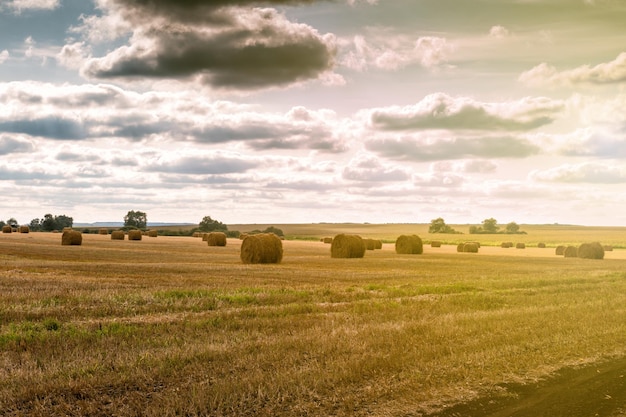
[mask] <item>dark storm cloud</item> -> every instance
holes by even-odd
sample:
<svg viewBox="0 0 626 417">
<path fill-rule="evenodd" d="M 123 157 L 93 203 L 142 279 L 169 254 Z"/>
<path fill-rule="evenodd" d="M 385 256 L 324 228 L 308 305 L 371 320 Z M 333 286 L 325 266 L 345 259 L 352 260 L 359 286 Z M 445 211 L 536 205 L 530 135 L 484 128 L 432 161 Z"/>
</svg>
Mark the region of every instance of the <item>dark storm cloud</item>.
<svg viewBox="0 0 626 417">
<path fill-rule="evenodd" d="M 19 133 L 38 137 L 42 137 L 59 140 L 79 140 L 84 139 L 88 136 L 86 130 L 82 124 L 76 121 L 59 117 L 43 117 L 45 118 L 22 120 L 15 120 L 0 122 L 0 132 Z"/>
<path fill-rule="evenodd" d="M 524 139 L 509 137 L 490 137 L 486 138 L 456 138 L 432 142 L 413 139 L 388 140 L 382 139 L 365 142 L 367 149 L 390 159 L 412 161 L 428 161 L 451 160 L 476 157 L 483 158 L 525 158 L 540 153 L 539 147 Z"/>
<path fill-rule="evenodd" d="M 98 78 L 159 78 L 196 79 L 202 83 L 216 87 L 250 89 L 287 85 L 295 82 L 316 78 L 333 67 L 336 50 L 333 36 L 321 36 L 310 26 L 289 22 L 283 15 L 272 9 L 240 8 L 229 8 L 225 6 L 256 5 L 260 2 L 188 2 L 144 1 L 116 1 L 117 6 L 123 8 L 118 13 L 136 25 L 130 45 L 121 47 L 102 58 L 89 59 L 81 70 L 84 76 Z M 296 4 L 301 2 L 282 1 L 275 4 Z"/>
</svg>

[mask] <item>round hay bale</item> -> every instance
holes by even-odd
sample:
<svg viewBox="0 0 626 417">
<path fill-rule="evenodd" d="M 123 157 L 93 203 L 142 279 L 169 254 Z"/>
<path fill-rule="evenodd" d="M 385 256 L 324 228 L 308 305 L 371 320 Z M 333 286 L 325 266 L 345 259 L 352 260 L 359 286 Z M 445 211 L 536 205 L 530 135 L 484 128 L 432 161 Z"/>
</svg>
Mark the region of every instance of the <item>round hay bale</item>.
<svg viewBox="0 0 626 417">
<path fill-rule="evenodd" d="M 21 233 L 25 233 L 25 234 L 30 232 L 29 226 L 21 226 L 18 229 L 20 234 Z"/>
<path fill-rule="evenodd" d="M 280 263 L 283 256 L 283 251 L 282 242 L 279 237 L 272 233 L 263 233 L 261 234 L 249 235 L 244 238 L 241 244 L 241 249 L 240 258 L 244 264 L 273 263 Z"/>
<path fill-rule="evenodd" d="M 100 228 L 98 232 L 99 235 L 108 235 L 109 233 L 108 234 L 108 229 L 104 228 Z"/>
<path fill-rule="evenodd" d="M 461 252 L 462 254 L 463 250 L 465 243 L 459 243 L 457 246 L 457 252 Z"/>
<path fill-rule="evenodd" d="M 12 233 L 12 227 L 10 225 L 6 225 L 2 227 L 2 233 Z"/>
<path fill-rule="evenodd" d="M 511 242 L 502 242 L 501 244 L 501 248 L 511 248 L 513 245 L 513 243 Z"/>
<path fill-rule="evenodd" d="M 463 245 L 463 250 L 461 250 L 465 253 L 478 253 L 479 245 L 478 246 L 477 242 L 468 242 L 464 244 Z"/>
<path fill-rule="evenodd" d="M 250 236 L 246 233 L 242 233 L 239 235 L 239 239 L 242 240 L 243 240 L 248 236 Z"/>
<path fill-rule="evenodd" d="M 431 241 L 431 247 L 436 248 L 440 248 L 442 246 L 442 242 L 440 241 Z"/>
<path fill-rule="evenodd" d="M 82 233 L 78 231 L 71 230 L 67 230 L 62 233 L 62 237 L 61 241 L 62 245 L 82 245 Z"/>
<path fill-rule="evenodd" d="M 141 230 L 136 229 L 134 230 L 129 230 L 128 233 L 128 240 L 131 241 L 141 241 L 142 239 L 143 234 Z"/>
<path fill-rule="evenodd" d="M 539 243 L 538 243 L 537 247 L 540 248 L 546 248 L 546 244 L 541 242 Z"/>
<path fill-rule="evenodd" d="M 604 245 L 603 248 L 605 252 L 609 251 L 613 251 L 613 246 L 609 245 Z"/>
<path fill-rule="evenodd" d="M 124 231 L 121 230 L 111 231 L 111 240 L 123 240 L 125 239 L 125 235 Z"/>
<path fill-rule="evenodd" d="M 564 255 L 565 247 L 564 245 L 560 245 L 556 247 L 555 254 L 558 255 Z"/>
<path fill-rule="evenodd" d="M 332 239 L 333 241 L 332 237 L 326 237 L 322 239 L 323 243 L 326 244 L 332 244 Z"/>
<path fill-rule="evenodd" d="M 416 235 L 402 235 L 397 238 L 395 245 L 395 249 L 397 254 L 423 254 L 423 243 L 420 237 Z"/>
<path fill-rule="evenodd" d="M 569 257 L 577 257 L 578 255 L 578 248 L 575 246 L 570 246 L 566 247 L 563 253 L 564 257 L 568 258 Z"/>
<path fill-rule="evenodd" d="M 516 249 L 525 249 L 526 247 L 525 243 L 519 242 L 517 243 L 516 244 Z"/>
<path fill-rule="evenodd" d="M 366 250 L 375 250 L 376 248 L 376 243 L 374 239 L 363 239 L 364 243 L 366 247 Z"/>
<path fill-rule="evenodd" d="M 362 238 L 357 235 L 353 235 L 339 234 L 333 238 L 331 245 L 331 258 L 363 258 L 366 250 L 365 244 Z"/>
<path fill-rule="evenodd" d="M 156 230 L 149 230 L 147 233 L 148 237 L 158 237 L 158 231 Z"/>
<path fill-rule="evenodd" d="M 204 236 L 203 235 L 203 233 L 201 232 L 194 232 L 192 235 L 192 237 L 196 238 Z"/>
<path fill-rule="evenodd" d="M 598 260 L 604 259 L 605 252 L 603 247 L 600 243 L 596 242 L 590 243 L 584 243 L 579 246 L 577 254 L 579 258 L 590 259 L 600 259 Z"/>
<path fill-rule="evenodd" d="M 208 246 L 219 246 L 221 247 L 226 246 L 227 242 L 227 237 L 225 233 L 221 232 L 210 232 L 212 233 L 208 233 L 207 240 L 206 239 Z"/>
<path fill-rule="evenodd" d="M 375 244 L 375 249 L 382 249 L 383 244 L 381 240 L 374 240 Z"/>
</svg>

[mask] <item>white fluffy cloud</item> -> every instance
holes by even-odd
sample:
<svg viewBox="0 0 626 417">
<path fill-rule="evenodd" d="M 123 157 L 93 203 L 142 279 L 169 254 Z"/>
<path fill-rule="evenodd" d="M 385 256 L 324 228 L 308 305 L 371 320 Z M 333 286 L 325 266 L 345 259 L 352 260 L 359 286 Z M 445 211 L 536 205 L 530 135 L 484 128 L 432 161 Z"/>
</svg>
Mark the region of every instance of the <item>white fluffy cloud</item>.
<svg viewBox="0 0 626 417">
<path fill-rule="evenodd" d="M 429 69 L 434 69 L 446 64 L 454 48 L 445 38 L 432 36 L 424 36 L 416 39 L 402 35 L 394 34 L 391 29 L 370 29 L 366 35 L 357 35 L 352 40 L 343 40 L 343 51 L 340 61 L 342 65 L 353 70 L 362 71 L 370 69 L 395 70 L 414 64 L 418 64 Z"/>
<path fill-rule="evenodd" d="M 8 60 L 10 56 L 9 52 L 6 50 L 2 50 L 0 53 L 0 64 L 2 64 Z"/>
<path fill-rule="evenodd" d="M 546 63 L 542 63 L 531 69 L 522 73 L 519 77 L 519 81 L 525 84 L 536 86 L 542 85 L 567 86 L 577 84 L 613 84 L 626 81 L 626 52 L 622 52 L 612 61 L 595 65 L 596 66 L 585 65 L 572 69 L 560 71 L 555 67 Z"/>
<path fill-rule="evenodd" d="M 16 12 L 20 12 L 24 10 L 51 10 L 57 8 L 60 4 L 60 0 L 13 0 L 6 2 L 6 6 L 11 9 L 15 10 Z"/>
<path fill-rule="evenodd" d="M 435 93 L 427 96 L 416 104 L 402 107 L 396 106 L 374 109 L 370 113 L 370 121 L 374 128 L 382 130 L 417 130 L 440 129 L 454 130 L 517 131 L 531 130 L 551 123 L 565 107 L 563 102 L 542 97 L 529 97 L 516 101 L 493 103 L 481 102 L 468 97 L 453 97 L 443 93 Z"/>
<path fill-rule="evenodd" d="M 531 172 L 530 177 L 537 181 L 549 182 L 570 183 L 615 184 L 621 184 L 626 183 L 626 165 L 621 164 L 619 165 L 594 162 L 586 162 L 577 164 L 567 164 L 546 170 L 536 171 Z"/>
</svg>

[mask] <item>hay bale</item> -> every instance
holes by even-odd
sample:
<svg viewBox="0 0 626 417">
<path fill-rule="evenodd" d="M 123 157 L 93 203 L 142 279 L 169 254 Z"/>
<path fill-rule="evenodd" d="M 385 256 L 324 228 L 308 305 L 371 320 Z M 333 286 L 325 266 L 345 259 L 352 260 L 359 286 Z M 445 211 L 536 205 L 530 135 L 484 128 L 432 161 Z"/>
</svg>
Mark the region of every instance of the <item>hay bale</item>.
<svg viewBox="0 0 626 417">
<path fill-rule="evenodd" d="M 584 243 L 579 246 L 577 254 L 579 258 L 590 259 L 600 259 L 598 260 L 604 259 L 605 252 L 603 247 L 600 243 L 596 242 L 590 243 Z"/>
<path fill-rule="evenodd" d="M 204 235 L 202 232 L 194 232 L 192 235 L 192 237 L 196 238 L 201 237 Z"/>
<path fill-rule="evenodd" d="M 569 257 L 577 257 L 578 255 L 578 248 L 575 246 L 570 246 L 566 247 L 563 253 L 564 257 L 568 258 Z"/>
<path fill-rule="evenodd" d="M 62 237 L 61 241 L 62 245 L 82 245 L 82 233 L 78 231 L 70 230 L 65 230 L 62 235 Z"/>
<path fill-rule="evenodd" d="M 326 237 L 322 239 L 323 243 L 326 244 L 332 244 L 332 242 L 333 238 L 331 237 Z"/>
<path fill-rule="evenodd" d="M 24 233 L 26 234 L 30 232 L 29 226 L 21 226 L 18 228 L 19 232 L 20 233 Z"/>
<path fill-rule="evenodd" d="M 331 246 L 331 258 L 363 258 L 366 250 L 365 244 L 362 238 L 357 235 L 353 235 L 339 234 L 333 238 Z"/>
<path fill-rule="evenodd" d="M 369 238 L 367 239 L 363 239 L 366 249 L 367 250 L 375 250 L 376 246 L 376 243 L 374 239 L 369 239 Z"/>
<path fill-rule="evenodd" d="M 442 246 L 442 242 L 440 241 L 431 241 L 431 247 L 436 248 L 440 248 Z"/>
<path fill-rule="evenodd" d="M 148 237 L 157 237 L 158 235 L 158 231 L 156 230 L 149 230 L 147 233 Z"/>
<path fill-rule="evenodd" d="M 383 244 L 381 240 L 374 240 L 375 244 L 375 249 L 382 249 Z"/>
<path fill-rule="evenodd" d="M 462 253 L 463 251 L 463 250 L 465 243 L 459 243 L 457 246 L 457 252 L 458 252 Z"/>
<path fill-rule="evenodd" d="M 129 230 L 128 233 L 128 240 L 131 241 L 141 241 L 142 239 L 143 234 L 141 230 L 140 230 L 134 229 L 136 230 Z"/>
<path fill-rule="evenodd" d="M 609 245 L 604 245 L 603 248 L 605 252 L 609 251 L 613 251 L 613 246 Z"/>
<path fill-rule="evenodd" d="M 463 244 L 463 248 L 462 252 L 467 253 L 478 253 L 479 245 L 476 243 L 478 242 L 467 242 Z"/>
<path fill-rule="evenodd" d="M 239 235 L 239 239 L 242 240 L 243 240 L 248 236 L 250 236 L 246 233 L 242 233 Z"/>
<path fill-rule="evenodd" d="M 208 246 L 219 246 L 221 247 L 226 246 L 227 242 L 227 237 L 225 233 L 221 232 L 210 232 L 212 233 L 208 233 L 207 240 L 206 239 Z"/>
<path fill-rule="evenodd" d="M 12 227 L 10 225 L 6 225 L 2 227 L 2 233 L 12 233 Z"/>
<path fill-rule="evenodd" d="M 261 234 L 249 235 L 244 238 L 241 244 L 241 249 L 240 258 L 244 264 L 273 263 L 280 263 L 283 256 L 283 251 L 282 242 L 279 237 L 272 233 L 263 233 Z"/>
<path fill-rule="evenodd" d="M 111 240 L 123 240 L 125 239 L 125 235 L 124 231 L 120 230 L 116 230 L 116 231 L 111 232 Z"/>
<path fill-rule="evenodd" d="M 416 235 L 402 235 L 397 238 L 395 245 L 395 249 L 397 254 L 423 254 L 423 243 L 420 237 Z"/>
<path fill-rule="evenodd" d="M 100 236 L 101 235 L 108 235 L 108 229 L 104 228 L 100 228 L 98 232 Z"/>
<path fill-rule="evenodd" d="M 546 244 L 541 242 L 539 243 L 538 243 L 537 247 L 540 248 L 546 248 Z"/>
<path fill-rule="evenodd" d="M 525 243 L 519 242 L 517 243 L 516 244 L 516 249 L 525 249 L 526 247 Z"/>
<path fill-rule="evenodd" d="M 501 244 L 501 248 L 509 248 L 513 247 L 513 242 L 502 242 Z"/>
<path fill-rule="evenodd" d="M 558 255 L 564 255 L 565 247 L 564 245 L 560 245 L 556 247 L 555 254 Z"/>
</svg>

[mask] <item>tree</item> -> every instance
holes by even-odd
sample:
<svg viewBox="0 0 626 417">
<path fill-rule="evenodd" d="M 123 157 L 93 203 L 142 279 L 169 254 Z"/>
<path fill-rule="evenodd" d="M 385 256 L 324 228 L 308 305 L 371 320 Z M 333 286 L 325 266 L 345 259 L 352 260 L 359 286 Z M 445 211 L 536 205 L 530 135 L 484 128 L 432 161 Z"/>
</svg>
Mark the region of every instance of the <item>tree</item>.
<svg viewBox="0 0 626 417">
<path fill-rule="evenodd" d="M 130 210 L 124 218 L 124 227 L 134 228 L 141 229 L 145 229 L 147 226 L 147 216 L 145 212 Z"/>
<path fill-rule="evenodd" d="M 505 227 L 505 232 L 508 234 L 518 234 L 519 232 L 520 227 L 517 223 L 513 222 L 509 222 Z"/>
<path fill-rule="evenodd" d="M 221 231 L 224 232 L 228 230 L 226 225 L 216 220 L 214 220 L 209 216 L 204 216 L 199 225 L 199 230 L 203 232 Z"/>
<path fill-rule="evenodd" d="M 47 231 L 62 230 L 65 228 L 71 228 L 73 225 L 73 218 L 65 215 L 60 215 L 58 216 L 50 214 L 45 214 L 43 219 L 33 219 L 31 222 L 31 230 L 33 227 L 33 225 L 36 220 L 39 220 L 39 229 L 43 231 Z"/>
<path fill-rule="evenodd" d="M 491 218 L 483 220 L 482 225 L 483 233 L 491 234 L 495 234 L 498 233 L 499 227 L 497 226 L 497 222 L 494 218 Z"/>
<path fill-rule="evenodd" d="M 8 219 L 6 223 L 8 225 L 12 227 L 13 228 L 17 228 L 19 225 L 18 221 L 14 218 L 13 217 L 9 219 Z"/>
<path fill-rule="evenodd" d="M 34 218 L 36 219 L 32 219 L 29 225 L 30 230 L 33 231 L 40 231 L 41 229 L 41 220 L 38 218 Z"/>
<path fill-rule="evenodd" d="M 450 226 L 445 224 L 445 222 L 443 218 L 439 217 L 439 218 L 431 220 L 431 222 L 429 228 L 429 233 L 445 233 L 450 234 L 459 233 L 451 227 Z"/>
</svg>

